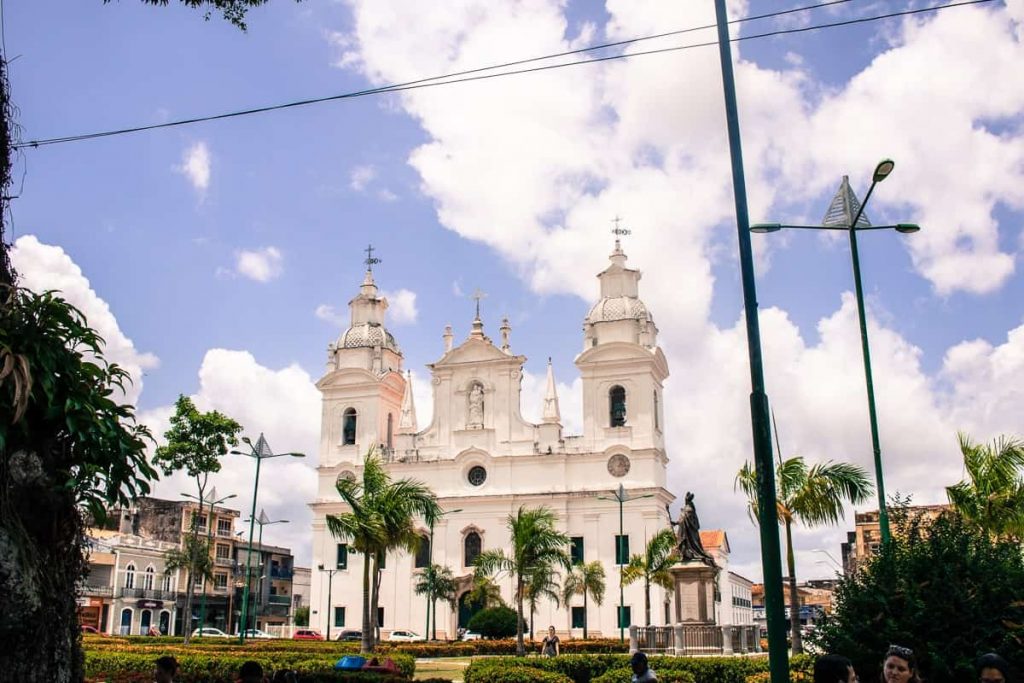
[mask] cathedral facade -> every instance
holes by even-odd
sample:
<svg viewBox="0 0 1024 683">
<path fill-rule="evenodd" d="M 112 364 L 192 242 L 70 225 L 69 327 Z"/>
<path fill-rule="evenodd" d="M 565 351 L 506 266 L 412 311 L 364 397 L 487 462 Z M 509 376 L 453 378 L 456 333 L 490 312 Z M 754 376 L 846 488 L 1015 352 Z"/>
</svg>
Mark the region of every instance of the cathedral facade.
<svg viewBox="0 0 1024 683">
<path fill-rule="evenodd" d="M 386 300 L 381 297 L 370 270 L 350 305 L 351 325 L 328 349 L 327 371 L 317 384 L 323 396 L 317 496 L 314 502 L 311 625 L 334 638 L 341 630 L 361 628 L 362 558 L 327 530 L 325 518 L 347 510 L 334 487 L 339 477 L 360 477 L 363 457 L 373 447 L 383 457 L 393 478 L 411 478 L 429 485 L 445 513 L 432 529 L 421 523 L 421 552 L 389 554 L 382 572 L 379 618 L 383 635 L 397 628 L 425 632 L 427 600 L 413 592 L 416 571 L 430 562 L 450 568 L 459 581 L 459 603 L 454 610 L 438 602 L 437 636 L 452 638 L 473 612 L 465 596 L 470 589 L 475 557 L 483 550 L 509 547 L 506 519 L 521 506 L 550 508 L 557 514 L 559 529 L 572 539 L 570 550 L 574 561 L 601 561 L 606 571 L 606 594 L 601 606 L 590 600 L 585 614 L 582 596 L 561 607 L 542 599 L 534 618 L 541 633 L 551 624 L 562 634 L 581 635 L 584 619 L 590 635 L 618 636 L 620 626 L 646 623 L 643 581 L 624 587 L 624 609 L 619 613 L 619 566 L 632 554 L 642 553 L 647 540 L 669 524 L 666 508 L 674 498 L 665 487 L 668 459 L 664 442 L 663 383 L 669 373 L 652 316 L 639 296 L 640 271 L 626 267 L 626 256 L 617 241 L 609 264 L 599 275 L 601 297 L 585 317 L 581 352 L 575 360 L 583 386 L 583 434 L 564 434 L 553 374 L 549 363 L 541 423 L 529 423 L 521 415 L 521 382 L 526 358 L 512 351 L 508 321 L 501 324 L 497 343 L 486 334 L 478 309 L 468 337 L 458 344 L 450 326 L 444 330 L 444 354 L 429 366 L 434 404 L 430 425 L 419 426 L 401 351 L 385 324 Z M 667 624 L 668 595 L 661 587 L 651 586 L 651 624 Z M 512 605 L 513 581 L 507 576 L 497 578 L 504 599 Z"/>
</svg>

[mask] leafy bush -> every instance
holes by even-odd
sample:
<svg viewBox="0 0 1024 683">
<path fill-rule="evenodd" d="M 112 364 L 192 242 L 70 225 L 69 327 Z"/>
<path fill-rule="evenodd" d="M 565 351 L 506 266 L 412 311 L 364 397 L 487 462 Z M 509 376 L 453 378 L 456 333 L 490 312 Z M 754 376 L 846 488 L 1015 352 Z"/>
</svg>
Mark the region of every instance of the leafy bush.
<svg viewBox="0 0 1024 683">
<path fill-rule="evenodd" d="M 474 661 L 466 670 L 464 683 L 486 683 L 510 668 L 530 668 L 563 674 L 575 683 L 596 683 L 600 677 L 602 683 L 618 683 L 620 675 L 618 671 L 629 672 L 629 655 L 605 654 L 592 655 L 565 655 L 551 658 L 539 657 L 496 657 Z M 768 663 L 765 657 L 692 657 L 652 656 L 649 661 L 659 680 L 675 683 L 746 683 L 747 676 L 768 670 Z"/>
<path fill-rule="evenodd" d="M 855 574 L 841 581 L 835 593 L 836 610 L 816 628 L 813 640 L 822 651 L 839 653 L 850 657 L 862 681 L 879 675 L 882 655 L 891 642 L 914 648 L 924 677 L 932 683 L 972 680 L 972 661 L 983 652 L 997 651 L 1010 661 L 1024 661 L 1024 558 L 1019 544 L 996 541 L 950 512 L 930 523 L 896 509 L 892 542 Z"/>
<path fill-rule="evenodd" d="M 618 669 L 612 669 L 601 675 L 593 679 L 591 683 L 630 683 L 633 675 L 631 668 L 622 668 Z M 694 675 L 686 671 L 656 670 L 655 672 L 659 683 L 695 683 Z"/>
<path fill-rule="evenodd" d="M 496 606 L 481 610 L 471 618 L 468 624 L 469 629 L 479 633 L 486 638 L 505 638 L 516 635 L 517 616 L 516 612 L 507 606 Z"/>
</svg>

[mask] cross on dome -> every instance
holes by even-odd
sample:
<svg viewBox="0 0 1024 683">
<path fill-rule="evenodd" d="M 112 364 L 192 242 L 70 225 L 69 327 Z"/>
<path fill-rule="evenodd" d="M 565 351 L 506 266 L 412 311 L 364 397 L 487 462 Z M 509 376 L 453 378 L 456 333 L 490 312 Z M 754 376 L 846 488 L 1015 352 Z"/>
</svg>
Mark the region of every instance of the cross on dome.
<svg viewBox="0 0 1024 683">
<path fill-rule="evenodd" d="M 364 261 L 367 267 L 367 271 L 372 271 L 372 267 L 373 265 L 381 263 L 382 260 L 373 256 L 374 249 L 371 244 L 364 250 L 368 256 Z"/>
</svg>

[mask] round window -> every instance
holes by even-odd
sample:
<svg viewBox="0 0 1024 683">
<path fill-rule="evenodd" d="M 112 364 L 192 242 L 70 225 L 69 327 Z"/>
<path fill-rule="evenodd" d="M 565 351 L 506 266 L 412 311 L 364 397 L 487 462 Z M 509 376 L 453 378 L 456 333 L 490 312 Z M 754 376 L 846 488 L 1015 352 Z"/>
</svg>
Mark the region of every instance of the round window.
<svg viewBox="0 0 1024 683">
<path fill-rule="evenodd" d="M 471 468 L 468 473 L 468 480 L 471 485 L 476 486 L 482 485 L 486 480 L 487 476 L 487 472 L 485 468 L 478 465 Z"/>
</svg>

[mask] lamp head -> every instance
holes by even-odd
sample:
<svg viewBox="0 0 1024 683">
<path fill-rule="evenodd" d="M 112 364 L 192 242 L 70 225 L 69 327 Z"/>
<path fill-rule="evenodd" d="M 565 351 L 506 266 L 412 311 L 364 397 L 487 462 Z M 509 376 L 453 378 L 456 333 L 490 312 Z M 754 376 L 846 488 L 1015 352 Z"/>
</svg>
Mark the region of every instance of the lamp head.
<svg viewBox="0 0 1024 683">
<path fill-rule="evenodd" d="M 245 443 L 251 446 L 252 444 L 251 440 L 248 436 L 243 436 L 241 439 L 243 443 Z"/>
<path fill-rule="evenodd" d="M 760 224 L 755 224 L 750 227 L 750 232 L 760 234 L 775 232 L 781 230 L 781 224 L 775 223 L 758 223 Z"/>
<path fill-rule="evenodd" d="M 894 170 L 894 162 L 890 159 L 884 159 L 877 164 L 873 176 L 873 182 L 878 183 L 885 179 Z"/>
<path fill-rule="evenodd" d="M 897 224 L 895 227 L 896 231 L 905 234 L 911 234 L 920 231 L 920 226 L 916 224 Z"/>
<path fill-rule="evenodd" d="M 304 458 L 306 457 L 304 453 L 298 452 L 293 452 L 289 454 L 291 457 L 300 458 Z"/>
<path fill-rule="evenodd" d="M 318 566 L 318 570 L 322 571 L 324 570 L 324 566 L 323 564 L 319 564 Z"/>
</svg>

